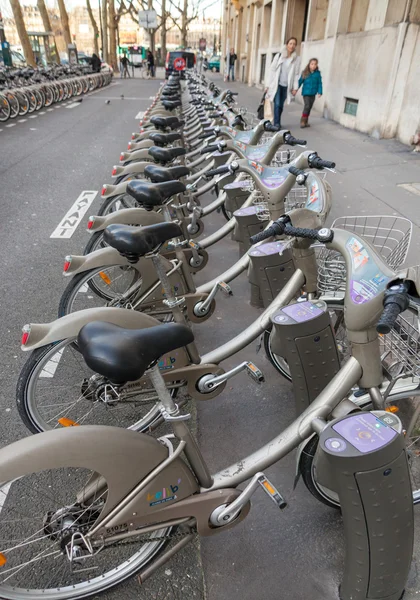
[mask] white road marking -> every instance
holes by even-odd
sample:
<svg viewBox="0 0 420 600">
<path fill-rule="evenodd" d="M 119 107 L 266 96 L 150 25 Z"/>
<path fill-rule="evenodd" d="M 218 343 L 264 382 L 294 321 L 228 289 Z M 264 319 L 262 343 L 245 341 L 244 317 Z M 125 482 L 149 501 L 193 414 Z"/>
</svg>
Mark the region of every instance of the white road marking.
<svg viewBox="0 0 420 600">
<path fill-rule="evenodd" d="M 63 353 L 64 348 L 60 349 L 48 362 L 43 369 L 40 375 L 40 378 L 53 378 Z"/>
<path fill-rule="evenodd" d="M 17 123 L 13 123 L 5 126 L 8 128 L 10 128 L 15 126 L 16 124 Z"/>
<path fill-rule="evenodd" d="M 138 119 L 142 119 L 144 117 L 145 111 L 140 111 L 135 117 L 136 121 Z"/>
<path fill-rule="evenodd" d="M 19 121 L 19 123 L 23 123 L 27 121 L 27 119 L 19 119 L 18 123 Z"/>
<path fill-rule="evenodd" d="M 13 482 L 14 481 L 12 481 L 1 488 L 0 499 L 0 514 L 2 510 L 6 501 L 10 488 Z"/>
<path fill-rule="evenodd" d="M 49 112 L 51 112 L 55 109 L 51 108 L 48 108 L 47 111 Z"/>
<path fill-rule="evenodd" d="M 35 131 L 38 129 L 34 128 L 30 128 L 31 131 Z"/>
<path fill-rule="evenodd" d="M 43 111 L 38 114 L 42 115 L 45 115 L 46 113 L 46 111 Z"/>
<path fill-rule="evenodd" d="M 34 119 L 38 117 L 38 115 L 32 115 L 28 118 L 33 119 Z"/>
<path fill-rule="evenodd" d="M 97 191 L 83 191 L 74 203 L 61 221 L 60 223 L 50 236 L 50 238 L 67 239 L 71 238 L 86 212 L 98 193 Z"/>
<path fill-rule="evenodd" d="M 4 130 L 0 129 L 0 132 Z"/>
<path fill-rule="evenodd" d="M 69 109 L 72 109 L 81 105 L 81 103 L 79 102 L 73 102 L 75 103 L 71 103 L 65 108 Z"/>
</svg>

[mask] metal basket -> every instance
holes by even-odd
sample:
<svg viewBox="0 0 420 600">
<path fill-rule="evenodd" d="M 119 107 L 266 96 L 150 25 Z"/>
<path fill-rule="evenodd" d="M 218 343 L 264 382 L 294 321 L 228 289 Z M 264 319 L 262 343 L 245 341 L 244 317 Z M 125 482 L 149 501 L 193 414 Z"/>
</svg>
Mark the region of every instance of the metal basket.
<svg viewBox="0 0 420 600">
<path fill-rule="evenodd" d="M 419 316 L 417 306 L 411 305 L 412 310 L 408 310 L 399 316 L 393 328 L 389 334 L 380 336 L 381 359 L 384 368 L 392 380 L 407 376 L 418 377 L 420 374 L 420 345 Z"/>
<path fill-rule="evenodd" d="M 392 270 L 399 268 L 405 261 L 411 239 L 412 229 L 412 223 L 407 218 L 391 216 L 354 216 L 350 217 L 338 217 L 331 226 L 354 232 L 373 245 Z M 339 252 L 321 247 L 318 254 L 318 289 L 320 293 L 344 292 L 346 281 L 346 268 L 344 258 Z"/>
<path fill-rule="evenodd" d="M 306 187 L 301 185 L 297 185 L 291 189 L 285 198 L 285 212 L 288 212 L 294 209 L 298 208 L 302 208 L 305 206 L 308 194 L 308 191 Z"/>
<path fill-rule="evenodd" d="M 272 167 L 273 166 L 281 167 L 290 163 L 296 156 L 296 150 L 286 149 L 277 151 L 274 157 L 271 162 Z"/>
</svg>

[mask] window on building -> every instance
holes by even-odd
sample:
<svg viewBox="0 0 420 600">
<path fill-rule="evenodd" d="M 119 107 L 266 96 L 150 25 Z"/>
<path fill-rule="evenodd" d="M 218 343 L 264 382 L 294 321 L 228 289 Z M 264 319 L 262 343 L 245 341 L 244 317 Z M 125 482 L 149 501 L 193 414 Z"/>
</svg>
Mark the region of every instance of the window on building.
<svg viewBox="0 0 420 600">
<path fill-rule="evenodd" d="M 345 97 L 345 102 L 344 113 L 349 115 L 356 116 L 357 112 L 358 104 L 359 101 L 357 99 L 349 98 Z"/>
<path fill-rule="evenodd" d="M 328 11 L 329 0 L 316 0 L 312 2 L 309 18 L 308 32 L 306 38 L 308 41 L 312 41 L 324 39 L 325 35 L 326 23 Z M 305 28 L 302 35 L 305 36 Z M 308 14 L 305 19 L 308 20 Z"/>
<path fill-rule="evenodd" d="M 260 71 L 260 75 L 259 82 L 260 84 L 264 84 L 265 75 L 266 63 L 266 59 L 267 55 L 266 54 L 262 54 L 261 56 Z"/>
<path fill-rule="evenodd" d="M 366 22 L 369 5 L 370 0 L 352 0 L 352 3 L 348 27 L 348 32 L 350 33 L 364 31 Z"/>
</svg>

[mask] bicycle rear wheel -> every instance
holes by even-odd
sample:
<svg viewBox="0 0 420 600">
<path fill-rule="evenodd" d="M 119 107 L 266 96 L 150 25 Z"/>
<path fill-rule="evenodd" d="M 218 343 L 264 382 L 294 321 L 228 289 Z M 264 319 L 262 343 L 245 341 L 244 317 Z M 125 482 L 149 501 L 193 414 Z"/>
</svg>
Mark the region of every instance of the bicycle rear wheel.
<svg viewBox="0 0 420 600">
<path fill-rule="evenodd" d="M 69 559 L 70 546 L 74 533 L 86 534 L 94 527 L 105 505 L 108 492 L 107 483 L 102 475 L 84 467 L 60 465 L 37 473 L 29 473 L 22 467 L 22 475 L 1 486 L 0 541 L 4 563 L 0 572 L 0 597 L 4 600 L 39 600 L 44 597 L 53 600 L 74 600 L 95 597 L 133 576 L 162 551 L 168 541 L 167 536 L 172 532 L 170 527 L 154 531 L 146 540 L 131 540 L 131 544 L 118 543 L 99 545 L 94 549 L 99 551 L 91 555 L 87 552 L 83 561 L 72 563 Z M 93 489 L 87 501 L 85 493 L 87 489 Z M 78 556 L 82 555 L 81 544 L 78 548 Z M 91 486 L 94 481 L 98 482 L 97 488 Z"/>
</svg>

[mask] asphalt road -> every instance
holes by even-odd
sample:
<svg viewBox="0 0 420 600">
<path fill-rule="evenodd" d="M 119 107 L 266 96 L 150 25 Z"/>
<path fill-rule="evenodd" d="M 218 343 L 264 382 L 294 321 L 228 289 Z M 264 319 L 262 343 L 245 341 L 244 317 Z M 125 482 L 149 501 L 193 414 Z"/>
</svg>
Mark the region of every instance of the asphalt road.
<svg viewBox="0 0 420 600">
<path fill-rule="evenodd" d="M 147 107 L 158 86 L 157 82 L 117 80 L 112 86 L 88 97 L 76 106 L 63 106 L 0 131 L 0 203 L 2 210 L 0 246 L 3 255 L 0 264 L 0 380 L 0 441 L 4 445 L 27 434 L 15 410 L 15 388 L 18 375 L 26 357 L 19 350 L 21 327 L 24 323 L 50 321 L 56 317 L 57 305 L 66 282 L 61 274 L 64 255 L 80 253 L 88 238 L 82 221 L 70 239 L 50 239 L 51 235 L 68 210 L 83 191 L 99 191 L 103 183 L 110 183 L 112 168 L 137 125 L 136 114 Z M 201 553 L 197 544 L 184 550 L 141 588 L 135 578 L 103 597 L 109 599 L 182 600 L 336 600 L 344 559 L 342 521 L 338 513 L 316 502 L 301 482 L 294 491 L 295 460 L 293 453 L 266 472 L 290 504 L 281 514 L 260 490 L 255 494 L 250 515 L 242 524 L 217 536 L 201 540 Z M 212 470 L 217 470 L 248 454 L 277 435 L 294 417 L 292 388 L 274 372 L 262 351 L 257 353 L 257 341 L 223 365 L 232 366 L 245 359 L 252 360 L 264 371 L 266 383 L 259 387 L 243 374 L 234 379 L 217 399 L 196 405 L 200 446 Z M 195 328 L 197 346 L 204 352 L 228 340 L 258 317 L 259 311 L 250 306 L 247 280 L 244 274 L 232 283 L 234 298 L 218 297 L 216 311 L 211 320 Z M 383 208 L 379 186 L 387 180 L 385 172 L 374 197 L 370 192 L 363 195 L 358 191 L 364 181 L 356 181 L 348 169 L 331 178 L 334 196 L 334 215 L 364 211 L 378 214 Z M 315 127 L 310 131 L 312 145 L 326 158 L 348 160 L 348 138 L 353 142 L 353 157 L 360 174 L 374 149 L 369 140 L 367 153 L 362 154 L 360 137 L 350 131 L 347 139 L 342 128 L 328 124 L 328 134 L 323 137 Z M 237 260 L 237 244 L 226 239 L 209 249 L 210 261 L 204 272 L 197 275 L 197 284 L 211 279 Z M 406 197 L 407 206 L 389 199 L 390 211 L 405 210 L 416 222 L 419 211 L 412 198 Z M 419 588 L 417 576 L 419 554 L 417 546 L 406 598 L 412 599 Z M 225 223 L 222 215 L 214 212 L 206 220 L 206 235 Z M 396 156 L 387 142 L 376 146 L 382 157 Z M 100 203 L 99 192 L 86 215 L 94 214 Z M 407 167 L 418 173 L 418 162 L 407 156 Z M 245 100 L 249 101 L 248 90 L 237 86 Z M 350 205 L 345 199 L 355 191 Z M 366 189 L 375 188 L 373 179 Z M 386 160 L 381 166 L 387 170 Z"/>
</svg>

